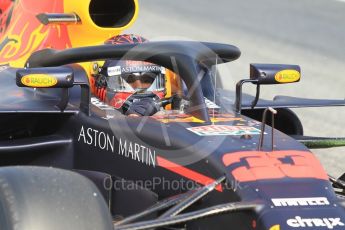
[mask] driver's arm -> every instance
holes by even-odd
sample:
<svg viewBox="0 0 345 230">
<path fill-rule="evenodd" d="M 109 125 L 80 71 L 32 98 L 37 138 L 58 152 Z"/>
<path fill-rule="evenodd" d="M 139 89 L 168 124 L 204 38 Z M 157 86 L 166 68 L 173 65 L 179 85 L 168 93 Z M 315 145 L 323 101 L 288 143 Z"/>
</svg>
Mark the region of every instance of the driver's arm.
<svg viewBox="0 0 345 230">
<path fill-rule="evenodd" d="M 158 112 L 159 108 L 157 104 L 158 103 L 155 103 L 154 99 L 150 97 L 146 98 L 143 98 L 139 100 L 132 103 L 129 107 L 126 113 L 126 115 L 131 116 L 151 116 L 157 112 Z"/>
</svg>

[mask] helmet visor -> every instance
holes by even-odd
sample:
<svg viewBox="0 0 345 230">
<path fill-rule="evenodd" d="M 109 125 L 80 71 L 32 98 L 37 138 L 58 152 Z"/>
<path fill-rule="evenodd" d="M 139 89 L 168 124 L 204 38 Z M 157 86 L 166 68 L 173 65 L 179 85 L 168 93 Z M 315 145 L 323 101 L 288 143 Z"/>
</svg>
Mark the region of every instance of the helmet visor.
<svg viewBox="0 0 345 230">
<path fill-rule="evenodd" d="M 163 91 L 165 88 L 165 68 L 151 63 L 141 61 L 121 60 L 110 60 L 106 62 L 104 71 L 106 72 L 107 80 L 107 85 L 110 90 L 117 92 L 138 92 L 149 91 L 153 92 L 156 91 Z"/>
<path fill-rule="evenodd" d="M 143 73 L 132 73 L 124 74 L 121 76 L 128 84 L 132 84 L 138 81 L 143 84 L 147 84 L 152 85 L 152 84 L 156 78 L 159 74 L 160 73 L 145 72 Z"/>
<path fill-rule="evenodd" d="M 164 74 L 160 73 L 152 72 L 145 72 L 141 73 L 131 73 L 111 76 L 107 77 L 107 87 L 111 90 L 117 92 L 132 92 L 147 91 L 145 92 L 163 91 L 165 88 L 165 81 Z"/>
</svg>

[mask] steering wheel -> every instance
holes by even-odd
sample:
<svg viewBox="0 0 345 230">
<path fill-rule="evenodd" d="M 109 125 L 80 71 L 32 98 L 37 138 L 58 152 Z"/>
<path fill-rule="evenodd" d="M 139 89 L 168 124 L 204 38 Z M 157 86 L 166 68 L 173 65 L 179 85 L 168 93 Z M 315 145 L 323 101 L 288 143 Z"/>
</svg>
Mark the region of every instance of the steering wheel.
<svg viewBox="0 0 345 230">
<path fill-rule="evenodd" d="M 139 100 L 139 105 L 141 100 L 144 100 L 148 98 L 152 98 L 151 104 L 152 103 L 153 103 L 155 108 L 156 108 L 159 112 L 160 108 L 164 108 L 168 105 L 170 104 L 172 105 L 172 109 L 180 109 L 181 102 L 185 99 L 182 98 L 176 94 L 169 97 L 167 97 L 159 99 L 157 95 L 153 93 L 148 93 L 150 94 L 145 93 L 147 94 L 134 94 L 123 104 L 122 108 L 125 114 L 128 111 L 133 103 L 136 103 L 135 100 Z"/>
<path fill-rule="evenodd" d="M 173 103 L 174 97 L 175 96 L 169 96 L 171 97 L 162 98 L 157 102 L 155 103 L 160 107 L 166 108 L 164 107 L 166 106 Z"/>
<path fill-rule="evenodd" d="M 159 98 L 156 94 L 152 93 L 135 93 L 129 98 L 128 98 L 122 106 L 122 108 L 124 112 L 125 113 L 134 102 L 135 100 L 139 100 L 145 98 L 152 98 L 154 103 L 157 105 L 155 106 L 160 106 L 160 104 L 159 104 L 162 99 L 159 99 Z"/>
<path fill-rule="evenodd" d="M 160 106 L 164 108 L 168 105 L 171 104 L 173 109 L 180 109 L 181 104 L 185 104 L 183 105 L 185 106 L 190 103 L 189 102 L 190 100 L 186 97 L 175 94 L 169 97 L 163 98 L 158 101 L 158 106 Z"/>
</svg>

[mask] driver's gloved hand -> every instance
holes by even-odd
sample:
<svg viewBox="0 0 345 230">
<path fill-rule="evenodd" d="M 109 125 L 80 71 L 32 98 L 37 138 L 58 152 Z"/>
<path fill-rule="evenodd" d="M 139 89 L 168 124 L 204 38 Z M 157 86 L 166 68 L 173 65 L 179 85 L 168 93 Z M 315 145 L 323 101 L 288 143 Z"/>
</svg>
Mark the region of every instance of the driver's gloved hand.
<svg viewBox="0 0 345 230">
<path fill-rule="evenodd" d="M 158 106 L 155 102 L 153 98 L 143 98 L 138 101 L 133 102 L 129 107 L 126 113 L 126 115 L 135 114 L 142 116 L 150 116 L 158 112 L 159 108 Z"/>
<path fill-rule="evenodd" d="M 95 78 L 95 86 L 98 88 L 106 88 L 107 86 L 107 80 L 105 75 L 101 74 L 98 74 L 94 76 Z"/>
</svg>

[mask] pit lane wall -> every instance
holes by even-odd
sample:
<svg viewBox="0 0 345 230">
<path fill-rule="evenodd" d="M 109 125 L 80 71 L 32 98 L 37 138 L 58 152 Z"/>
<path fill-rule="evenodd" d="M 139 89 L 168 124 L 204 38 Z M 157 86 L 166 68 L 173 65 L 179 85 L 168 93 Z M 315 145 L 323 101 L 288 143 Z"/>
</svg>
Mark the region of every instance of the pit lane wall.
<svg viewBox="0 0 345 230">
<path fill-rule="evenodd" d="M 132 25 L 136 19 L 138 14 L 138 0 L 121 0 L 115 1 L 97 0 L 0 0 L 0 65 L 9 65 L 12 67 L 23 67 L 29 56 L 35 51 L 46 48 L 61 49 L 101 44 L 110 37 L 117 35 Z M 80 23 L 52 23 L 44 25 L 36 16 L 43 13 L 68 14 L 76 14 L 80 19 Z"/>
</svg>

